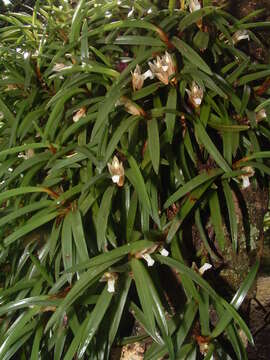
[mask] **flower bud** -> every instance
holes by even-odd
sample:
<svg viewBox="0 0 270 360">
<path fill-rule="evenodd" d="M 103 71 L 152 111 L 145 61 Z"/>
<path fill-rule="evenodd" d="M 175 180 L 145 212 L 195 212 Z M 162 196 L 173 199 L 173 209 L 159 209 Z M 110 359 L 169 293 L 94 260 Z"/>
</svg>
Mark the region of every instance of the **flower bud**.
<svg viewBox="0 0 270 360">
<path fill-rule="evenodd" d="M 195 81 L 193 81 L 190 90 L 187 89 L 186 91 L 187 91 L 189 97 L 189 101 L 190 101 L 194 108 L 199 108 L 201 105 L 203 98 L 203 89 L 196 84 Z"/>
<path fill-rule="evenodd" d="M 132 77 L 132 81 L 133 91 L 139 90 L 143 87 L 144 81 L 144 77 L 141 73 L 141 70 L 139 65 L 137 64 L 134 72 L 132 73 L 131 71 Z"/>
<path fill-rule="evenodd" d="M 150 62 L 148 63 L 151 71 L 153 75 L 157 77 L 160 81 L 166 85 L 168 85 L 170 81 L 175 82 L 175 78 L 171 80 L 170 79 L 171 76 L 176 73 L 176 68 L 174 64 L 173 60 L 171 56 L 167 51 L 164 56 L 161 57 L 161 59 L 158 55 L 155 61 L 154 59 L 153 63 Z"/>
<path fill-rule="evenodd" d="M 146 115 L 143 109 L 134 102 L 124 96 L 123 96 L 116 102 L 115 106 L 119 106 L 122 105 L 124 106 L 126 111 L 132 115 L 137 116 L 146 116 Z"/>
<path fill-rule="evenodd" d="M 237 31 L 233 34 L 232 39 L 234 45 L 241 41 L 242 40 L 248 39 L 247 40 L 249 41 L 250 39 L 249 34 L 247 30 L 239 30 Z"/>
<path fill-rule="evenodd" d="M 267 114 L 265 110 L 266 109 L 262 109 L 256 113 L 256 121 L 257 123 L 267 118 Z"/>
<path fill-rule="evenodd" d="M 62 70 L 66 67 L 66 65 L 62 63 L 59 63 L 55 64 L 52 70 L 58 72 Z"/>
<path fill-rule="evenodd" d="M 114 293 L 115 291 L 115 280 L 114 278 L 110 278 L 108 281 L 108 292 L 110 293 Z"/>
<path fill-rule="evenodd" d="M 208 263 L 206 263 L 201 267 L 199 269 L 199 273 L 202 275 L 207 271 L 212 268 L 212 265 Z"/>
<path fill-rule="evenodd" d="M 24 158 L 22 159 L 27 160 L 33 157 L 34 157 L 35 153 L 33 149 L 29 148 L 31 149 L 26 150 L 25 153 L 26 154 L 20 153 L 18 154 L 18 158 Z"/>
<path fill-rule="evenodd" d="M 170 254 L 169 253 L 165 248 L 161 248 L 159 251 L 161 255 L 166 257 Z"/>
<path fill-rule="evenodd" d="M 142 258 L 147 262 L 147 266 L 149 267 L 153 266 L 155 262 L 154 259 L 149 255 L 151 254 L 145 253 L 147 254 L 142 254 Z"/>
<path fill-rule="evenodd" d="M 103 276 L 100 281 L 102 282 L 106 282 L 107 280 L 107 289 L 109 293 L 114 293 L 115 291 L 115 287 L 116 281 L 118 278 L 118 274 L 114 272 L 105 272 Z"/>
<path fill-rule="evenodd" d="M 190 0 L 189 3 L 189 11 L 192 13 L 193 12 L 201 9 L 201 5 L 199 0 Z"/>
<path fill-rule="evenodd" d="M 81 119 L 80 118 L 84 117 L 86 112 L 86 108 L 84 107 L 80 108 L 73 116 L 73 122 L 77 122 Z"/>
<path fill-rule="evenodd" d="M 122 162 L 119 162 L 118 158 L 115 156 L 114 156 L 111 164 L 109 163 L 107 164 L 109 172 L 110 172 L 113 183 L 115 183 L 120 187 L 122 187 L 124 183 L 124 168 Z"/>
<path fill-rule="evenodd" d="M 245 174 L 241 175 L 241 178 L 243 182 L 242 184 L 242 188 L 245 189 L 249 187 L 250 186 L 250 182 L 249 178 L 253 176 L 254 176 L 255 172 L 253 168 L 249 166 L 245 166 L 247 167 L 243 167 L 242 170 L 245 171 Z"/>
</svg>

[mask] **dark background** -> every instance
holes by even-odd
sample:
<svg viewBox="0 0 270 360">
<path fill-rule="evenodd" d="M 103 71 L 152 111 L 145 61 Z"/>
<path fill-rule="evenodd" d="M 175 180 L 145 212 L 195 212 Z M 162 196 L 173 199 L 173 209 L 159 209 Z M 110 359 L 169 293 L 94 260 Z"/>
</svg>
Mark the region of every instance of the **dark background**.
<svg viewBox="0 0 270 360">
<path fill-rule="evenodd" d="M 16 12 L 21 11 L 31 12 L 28 8 L 27 10 L 27 6 L 33 7 L 36 1 L 34 0 L 23 0 L 23 2 L 20 0 L 11 0 L 10 4 L 7 7 L 4 3 L 3 0 L 0 0 L 0 13 L 4 13 L 7 11 L 12 11 Z"/>
</svg>

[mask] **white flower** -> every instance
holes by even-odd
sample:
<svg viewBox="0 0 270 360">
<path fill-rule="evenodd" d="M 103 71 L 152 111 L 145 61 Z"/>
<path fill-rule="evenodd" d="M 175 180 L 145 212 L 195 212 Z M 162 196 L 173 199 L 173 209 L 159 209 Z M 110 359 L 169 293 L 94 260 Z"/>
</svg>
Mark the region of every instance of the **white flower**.
<svg viewBox="0 0 270 360">
<path fill-rule="evenodd" d="M 18 89 L 18 86 L 15 84 L 8 84 L 6 90 L 6 91 L 10 91 Z"/>
<path fill-rule="evenodd" d="M 99 280 L 102 282 L 106 282 L 107 280 L 107 289 L 109 293 L 114 293 L 115 291 L 116 280 L 118 279 L 118 274 L 114 272 L 105 272 L 101 279 Z"/>
<path fill-rule="evenodd" d="M 193 81 L 191 87 L 191 88 L 189 91 L 188 89 L 186 90 L 188 94 L 189 98 L 190 101 L 194 108 L 199 108 L 202 102 L 203 98 L 203 89 L 198 85 L 197 85 L 195 81 Z"/>
<path fill-rule="evenodd" d="M 241 175 L 241 178 L 243 182 L 242 184 L 242 188 L 245 189 L 249 187 L 250 186 L 250 182 L 249 178 L 253 176 L 254 176 L 255 173 L 252 167 L 248 166 L 244 167 L 241 169 L 246 172 L 244 173 L 246 174 Z"/>
<path fill-rule="evenodd" d="M 143 87 L 144 81 L 144 77 L 141 73 L 141 69 L 139 65 L 137 64 L 134 72 L 132 73 L 131 71 L 132 77 L 132 81 L 133 91 L 139 90 Z"/>
<path fill-rule="evenodd" d="M 158 249 L 162 256 L 168 256 L 168 251 L 162 247 L 163 248 L 160 248 L 160 244 L 155 244 L 149 248 L 146 248 L 141 251 L 140 251 L 134 256 L 138 259 L 143 259 L 147 262 L 147 266 L 149 266 L 150 267 L 154 265 L 155 261 L 151 256 L 150 254 L 154 254 Z"/>
<path fill-rule="evenodd" d="M 124 96 L 122 96 L 115 104 L 115 106 L 119 106 L 122 105 L 124 106 L 126 111 L 132 115 L 137 116 L 146 116 L 146 115 L 143 109 L 134 102 Z"/>
<path fill-rule="evenodd" d="M 55 64 L 52 70 L 58 72 L 62 70 L 66 67 L 66 65 L 62 63 L 59 63 Z"/>
<path fill-rule="evenodd" d="M 122 162 L 119 162 L 118 158 L 115 156 L 114 156 L 111 164 L 109 163 L 107 164 L 109 172 L 110 172 L 113 183 L 115 183 L 120 187 L 122 187 L 124 183 L 124 168 Z"/>
<path fill-rule="evenodd" d="M 208 263 L 206 263 L 201 267 L 199 269 L 199 273 L 202 275 L 207 271 L 212 268 L 212 265 Z"/>
<path fill-rule="evenodd" d="M 149 267 L 153 266 L 155 262 L 154 259 L 149 255 L 151 254 L 145 253 L 147 254 L 142 254 L 141 257 L 147 262 L 147 266 Z"/>
<path fill-rule="evenodd" d="M 161 255 L 166 257 L 170 254 L 169 253 L 165 248 L 161 248 L 159 251 Z"/>
<path fill-rule="evenodd" d="M 150 71 L 152 70 L 147 70 L 146 72 L 142 74 L 142 75 L 145 81 L 147 78 L 153 79 L 154 77 L 152 72 Z"/>
<path fill-rule="evenodd" d="M 115 280 L 114 278 L 110 278 L 108 281 L 108 292 L 110 293 L 114 293 L 115 291 Z"/>
<path fill-rule="evenodd" d="M 26 154 L 20 153 L 18 154 L 18 158 L 23 158 L 25 160 L 29 159 L 33 157 L 34 157 L 35 153 L 34 150 L 30 148 L 31 149 L 26 150 L 25 153 Z"/>
<path fill-rule="evenodd" d="M 84 107 L 80 108 L 73 116 L 73 122 L 77 122 L 81 119 L 80 118 L 84 117 L 86 112 L 86 108 Z"/>
<path fill-rule="evenodd" d="M 248 188 L 250 185 L 250 181 L 248 176 L 243 176 L 242 178 L 243 182 L 242 185 L 243 189 Z"/>
<path fill-rule="evenodd" d="M 150 62 L 148 63 L 151 71 L 153 75 L 157 77 L 160 81 L 166 85 L 168 85 L 170 80 L 170 77 L 176 72 L 176 68 L 174 64 L 173 60 L 171 56 L 167 51 L 164 56 L 161 57 L 161 59 L 158 55 L 155 61 L 154 59 L 153 63 Z M 175 79 L 174 79 L 170 81 L 175 81 Z"/>
<path fill-rule="evenodd" d="M 193 12 L 201 9 L 201 5 L 199 1 L 200 0 L 190 0 L 189 3 L 189 11 L 192 13 Z"/>
<path fill-rule="evenodd" d="M 209 343 L 207 342 L 202 342 L 200 343 L 199 344 L 200 353 L 202 354 L 205 355 L 208 353 L 209 347 Z"/>
<path fill-rule="evenodd" d="M 237 31 L 236 31 L 232 37 L 233 44 L 237 44 L 239 41 L 247 39 L 249 41 L 250 39 L 249 34 L 247 30 L 239 30 Z"/>
<path fill-rule="evenodd" d="M 153 75 L 151 71 L 149 70 L 142 74 L 140 66 L 137 64 L 134 72 L 131 72 L 132 76 L 132 81 L 133 91 L 139 90 L 143 87 L 144 81 L 145 79 L 149 78 L 153 79 Z"/>
<path fill-rule="evenodd" d="M 70 158 L 76 155 L 77 153 L 78 152 L 73 152 L 65 156 L 68 158 Z"/>
<path fill-rule="evenodd" d="M 262 109 L 256 113 L 256 121 L 257 123 L 267 118 L 267 115 L 265 109 Z"/>
</svg>

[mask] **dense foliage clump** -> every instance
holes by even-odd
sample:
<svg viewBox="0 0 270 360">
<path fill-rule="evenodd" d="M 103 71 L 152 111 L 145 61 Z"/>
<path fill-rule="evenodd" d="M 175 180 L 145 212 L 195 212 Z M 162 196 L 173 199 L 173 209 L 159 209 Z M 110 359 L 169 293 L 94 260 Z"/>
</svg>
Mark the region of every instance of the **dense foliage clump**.
<svg viewBox="0 0 270 360">
<path fill-rule="evenodd" d="M 252 344 L 252 334 L 238 311 L 255 278 L 258 267 L 257 257 L 260 229 L 254 226 L 253 201 L 247 201 L 248 197 L 266 187 L 270 172 L 269 163 L 269 64 L 260 63 L 249 54 L 250 43 L 261 44 L 253 30 L 270 23 L 252 23 L 252 15 L 239 20 L 207 1 L 168 1 L 156 2 L 148 0 L 37 1 L 31 15 L 23 12 L 0 15 L 3 26 L 0 32 L 0 215 L 0 272 L 0 359 L 109 359 L 116 347 L 139 341 L 148 343 L 143 359 L 184 359 L 207 358 L 246 359 L 243 333 Z M 241 281 L 237 283 L 235 296 L 219 287 L 220 271 L 234 259 L 244 259 L 246 270 L 235 270 Z"/>
</svg>

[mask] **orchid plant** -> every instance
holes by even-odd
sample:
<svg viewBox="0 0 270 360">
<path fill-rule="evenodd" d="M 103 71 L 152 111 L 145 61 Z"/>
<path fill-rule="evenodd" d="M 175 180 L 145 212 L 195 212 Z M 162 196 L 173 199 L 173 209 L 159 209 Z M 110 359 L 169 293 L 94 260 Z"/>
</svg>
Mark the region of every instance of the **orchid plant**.
<svg viewBox="0 0 270 360">
<path fill-rule="evenodd" d="M 31 14 L 20 12 L 1 14 L 0 49 L 0 287 L 0 359 L 81 359 L 102 360 L 115 358 L 117 348 L 124 354 L 127 346 L 139 343 L 145 360 L 168 359 L 247 359 L 243 336 L 252 344 L 253 337 L 239 309 L 245 298 L 250 298 L 259 263 L 264 212 L 268 204 L 270 118 L 269 113 L 270 75 L 269 64 L 260 62 L 249 53 L 250 44 L 264 46 L 255 28 L 270 25 L 251 22 L 252 14 L 240 21 L 210 1 L 94 0 L 47 0 L 36 2 Z"/>
</svg>

